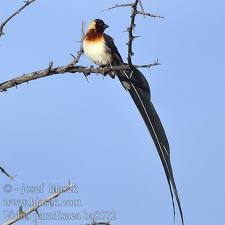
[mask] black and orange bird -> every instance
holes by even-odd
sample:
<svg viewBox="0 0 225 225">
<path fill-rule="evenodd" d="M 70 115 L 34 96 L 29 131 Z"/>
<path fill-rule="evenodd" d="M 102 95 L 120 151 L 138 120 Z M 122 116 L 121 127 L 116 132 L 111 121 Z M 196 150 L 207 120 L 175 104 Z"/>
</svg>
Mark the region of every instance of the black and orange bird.
<svg viewBox="0 0 225 225">
<path fill-rule="evenodd" d="M 115 72 L 117 76 L 124 88 L 128 91 L 137 107 L 150 133 L 157 150 L 163 166 L 165 172 L 169 187 L 172 199 L 174 213 L 174 217 L 175 215 L 174 195 L 176 200 L 179 210 L 182 222 L 184 225 L 183 214 L 179 197 L 176 185 L 170 160 L 170 149 L 166 134 L 163 127 L 159 117 L 151 101 L 151 97 L 149 85 L 145 77 L 137 68 L 132 68 L 128 70 L 123 70 Z M 89 24 L 88 29 L 83 41 L 83 49 L 85 54 L 96 64 L 102 67 L 109 66 L 117 66 L 125 64 L 116 46 L 115 46 L 113 38 L 105 33 L 104 34 L 105 29 L 109 27 L 100 19 L 96 19 Z M 112 76 L 114 74 L 109 74 Z"/>
</svg>

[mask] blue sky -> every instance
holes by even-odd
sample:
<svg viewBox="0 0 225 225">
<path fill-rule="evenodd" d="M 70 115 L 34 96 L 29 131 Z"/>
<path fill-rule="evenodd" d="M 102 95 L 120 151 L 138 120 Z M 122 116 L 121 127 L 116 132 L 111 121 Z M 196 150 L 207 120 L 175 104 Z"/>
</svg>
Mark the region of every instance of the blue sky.
<svg viewBox="0 0 225 225">
<path fill-rule="evenodd" d="M 79 187 L 78 192 L 63 195 L 59 200 L 78 199 L 82 204 L 78 206 L 42 207 L 38 213 L 53 213 L 60 210 L 65 213 L 90 214 L 94 212 L 104 210 L 107 216 L 114 216 L 113 225 L 131 224 L 173 224 L 173 216 L 170 196 L 164 173 L 154 145 L 138 112 L 130 98 L 118 81 L 94 75 L 89 77 L 88 83 L 82 75 L 65 74 L 50 77 L 19 86 L 1 94 L 1 127 L 0 146 L 1 150 L 0 165 L 5 167 L 11 174 L 17 174 L 15 181 L 11 182 L 1 174 L 0 201 L 0 220 L 2 224 L 6 220 L 5 213 L 18 208 L 14 202 L 9 207 L 3 200 L 16 199 L 44 198 L 49 195 L 49 185 L 66 185 L 69 179 Z M 162 15 L 166 19 L 154 19 L 138 16 L 136 34 L 143 36 L 134 42 L 135 55 L 133 61 L 137 64 L 151 63 L 158 57 L 162 65 L 153 69 L 143 71 L 151 86 L 152 98 L 166 130 L 171 147 L 171 159 L 179 192 L 183 207 L 186 224 L 193 225 L 202 224 L 206 225 L 221 224 L 224 220 L 225 183 L 223 177 L 225 154 L 224 128 L 225 124 L 224 87 L 224 39 L 225 2 L 221 0 L 215 1 L 174 0 L 170 1 L 156 0 L 148 1 L 142 0 L 146 11 Z M 76 53 L 79 47 L 81 20 L 88 22 L 94 18 L 102 18 L 110 27 L 107 33 L 113 36 L 122 56 L 126 58 L 126 50 L 127 33 L 123 32 L 129 23 L 129 9 L 121 9 L 105 12 L 101 12 L 116 1 L 71 1 L 39 0 L 8 24 L 5 30 L 6 35 L 0 38 L 0 82 L 28 72 L 45 68 L 51 60 L 55 66 L 63 65 L 71 60 L 70 53 Z M 1 0 L 0 22 L 20 6 L 23 1 L 16 1 L 12 4 L 5 0 Z M 78 220 L 72 221 L 66 220 L 63 224 L 85 224 L 91 222 L 85 216 Z M 31 193 L 28 187 L 44 185 L 42 193 Z M 88 66 L 92 64 L 86 57 L 82 57 L 80 64 Z M 4 191 L 4 186 L 9 183 L 13 188 L 10 193 Z M 62 221 L 47 220 L 44 224 L 62 224 Z M 27 193 L 21 194 L 23 187 L 27 187 Z M 175 224 L 181 224 L 178 215 Z M 33 224 L 32 218 L 25 224 Z M 25 203 L 24 209 L 29 208 Z"/>
</svg>

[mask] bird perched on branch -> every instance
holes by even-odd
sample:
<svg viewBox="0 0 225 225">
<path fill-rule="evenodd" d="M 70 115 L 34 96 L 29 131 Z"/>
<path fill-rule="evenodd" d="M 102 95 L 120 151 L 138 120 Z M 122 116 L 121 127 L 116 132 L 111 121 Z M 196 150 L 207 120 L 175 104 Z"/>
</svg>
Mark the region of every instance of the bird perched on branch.
<svg viewBox="0 0 225 225">
<path fill-rule="evenodd" d="M 116 75 L 125 89 L 129 92 L 141 115 L 151 135 L 157 150 L 163 166 L 169 186 L 170 191 L 172 199 L 174 214 L 175 216 L 174 195 L 178 206 L 182 222 L 183 224 L 183 215 L 179 197 L 176 185 L 170 160 L 170 150 L 169 145 L 164 129 L 157 113 L 151 101 L 151 97 L 149 85 L 146 79 L 142 73 L 136 68 L 133 66 L 129 70 L 125 70 L 115 71 Z M 116 46 L 115 46 L 113 38 L 105 33 L 104 34 L 105 29 L 109 27 L 101 19 L 96 19 L 89 24 L 88 29 L 83 41 L 83 49 L 85 54 L 96 64 L 102 67 L 109 66 L 117 66 L 125 64 Z M 113 77 L 113 73 L 109 74 Z"/>
</svg>

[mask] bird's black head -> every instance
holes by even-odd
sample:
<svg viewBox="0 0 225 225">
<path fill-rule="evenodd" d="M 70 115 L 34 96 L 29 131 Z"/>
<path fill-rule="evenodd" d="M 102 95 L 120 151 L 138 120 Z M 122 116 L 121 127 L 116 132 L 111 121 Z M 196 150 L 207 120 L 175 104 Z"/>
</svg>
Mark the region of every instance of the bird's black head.
<svg viewBox="0 0 225 225">
<path fill-rule="evenodd" d="M 94 20 L 95 24 L 95 28 L 98 33 L 103 33 L 105 29 L 109 27 L 108 25 L 104 23 L 104 21 L 100 19 L 96 19 Z"/>
</svg>

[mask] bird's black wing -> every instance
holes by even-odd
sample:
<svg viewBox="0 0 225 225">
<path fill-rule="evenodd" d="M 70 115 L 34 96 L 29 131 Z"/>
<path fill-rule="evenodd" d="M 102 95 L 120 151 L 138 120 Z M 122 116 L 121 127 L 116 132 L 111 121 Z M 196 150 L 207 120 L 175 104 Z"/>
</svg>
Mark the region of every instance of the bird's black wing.
<svg viewBox="0 0 225 225">
<path fill-rule="evenodd" d="M 104 34 L 104 38 L 106 46 L 110 49 L 114 59 L 112 63 L 112 65 L 116 64 L 120 64 L 123 63 L 122 57 L 121 56 L 115 44 L 114 45 L 114 41 L 112 37 L 104 33 L 103 36 Z"/>
<path fill-rule="evenodd" d="M 171 195 L 173 207 L 174 215 L 175 217 L 175 212 L 174 199 L 173 195 L 174 193 L 179 210 L 182 222 L 184 225 L 183 214 L 179 197 L 174 177 L 172 167 L 170 160 L 170 149 L 167 137 L 159 117 L 156 111 L 154 106 L 151 101 L 151 97 L 149 85 L 146 79 L 142 73 L 136 68 L 132 68 L 132 70 L 118 71 L 118 77 L 123 86 L 128 90 L 142 117 L 151 135 L 157 150 L 163 166 L 167 179 Z M 104 33 L 107 47 L 109 47 L 115 56 L 115 63 L 118 65 L 124 64 L 122 58 L 117 48 L 114 43 L 113 39 L 108 35 Z"/>
</svg>

